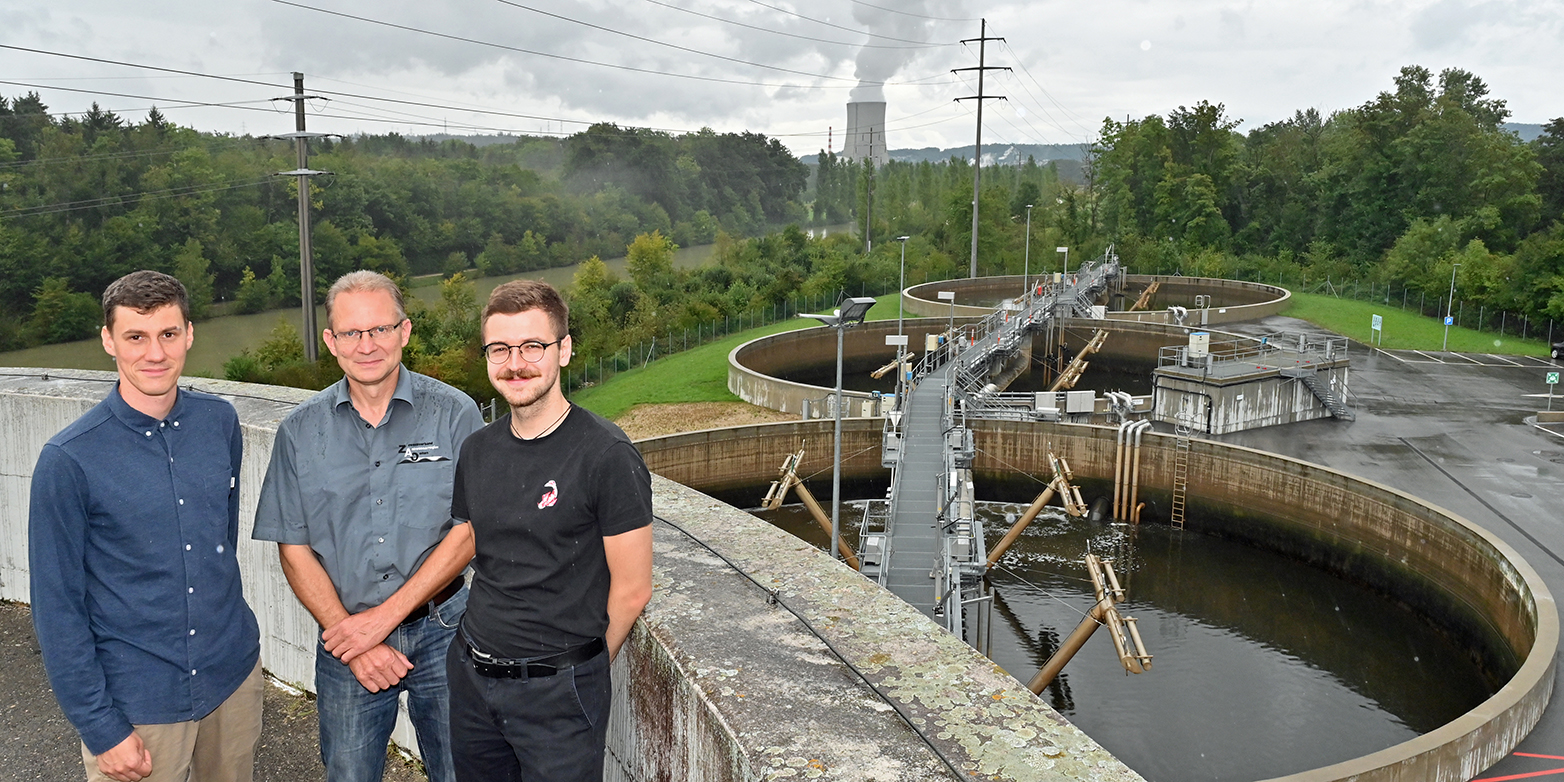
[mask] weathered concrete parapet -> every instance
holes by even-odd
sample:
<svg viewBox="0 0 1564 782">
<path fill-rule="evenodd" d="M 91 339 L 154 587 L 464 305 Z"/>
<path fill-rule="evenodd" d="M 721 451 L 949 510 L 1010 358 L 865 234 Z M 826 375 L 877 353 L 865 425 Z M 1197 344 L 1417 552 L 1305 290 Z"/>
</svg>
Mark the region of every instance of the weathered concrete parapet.
<svg viewBox="0 0 1564 782">
<path fill-rule="evenodd" d="M 1152 282 L 1161 283 L 1153 310 L 1137 312 L 1114 311 L 1110 305 L 1109 319 L 1162 323 L 1170 322 L 1165 307 L 1174 304 L 1191 309 L 1185 325 L 1197 326 L 1246 321 L 1277 314 L 1289 305 L 1291 293 L 1285 289 L 1267 284 L 1224 279 L 1162 275 L 1125 275 L 1126 307 Z M 955 317 L 981 317 L 994 310 L 986 303 L 1019 296 L 1023 291 L 1021 275 L 928 282 L 906 288 L 902 293 L 903 306 L 908 313 L 930 317 L 949 316 L 952 310 L 951 304 L 937 299 L 937 291 L 956 292 Z M 1195 295 L 1213 296 L 1211 308 L 1195 310 Z"/>
<path fill-rule="evenodd" d="M 932 780 L 953 778 L 946 761 L 965 779 L 1136 781 L 1140 778 L 996 666 L 893 595 L 776 527 L 659 476 L 653 486 L 657 514 L 679 526 L 658 523 L 653 599 L 643 620 L 648 633 L 635 636 L 625 691 L 633 726 L 615 724 L 629 739 L 611 742 L 630 774 L 609 779 L 755 779 Z M 928 742 L 916 735 L 897 711 L 916 724 Z"/>
</svg>

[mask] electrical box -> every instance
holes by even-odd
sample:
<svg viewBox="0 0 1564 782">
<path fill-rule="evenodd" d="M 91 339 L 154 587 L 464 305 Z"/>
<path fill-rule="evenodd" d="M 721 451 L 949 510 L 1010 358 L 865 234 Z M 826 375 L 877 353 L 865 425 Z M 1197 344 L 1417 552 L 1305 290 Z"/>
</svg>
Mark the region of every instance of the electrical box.
<svg viewBox="0 0 1564 782">
<path fill-rule="evenodd" d="M 931 333 L 926 335 L 925 340 L 925 352 L 933 352 L 939 349 L 939 335 Z"/>
<path fill-rule="evenodd" d="M 1090 413 L 1095 412 L 1095 391 L 1088 390 L 1076 391 L 1065 391 L 1066 398 L 1065 412 L 1069 414 Z"/>
<path fill-rule="evenodd" d="M 1191 359 L 1202 359 L 1209 355 L 1210 334 L 1207 332 L 1193 332 L 1189 335 L 1188 356 Z"/>
<path fill-rule="evenodd" d="M 1106 306 L 1102 305 L 1093 305 L 1091 317 L 1099 320 L 1106 319 Z"/>
</svg>

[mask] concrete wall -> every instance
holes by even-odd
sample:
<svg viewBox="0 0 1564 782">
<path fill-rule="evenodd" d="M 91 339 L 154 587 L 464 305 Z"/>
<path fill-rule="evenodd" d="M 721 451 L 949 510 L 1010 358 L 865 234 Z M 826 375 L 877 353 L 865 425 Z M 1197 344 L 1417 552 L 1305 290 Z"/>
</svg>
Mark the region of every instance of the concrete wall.
<svg viewBox="0 0 1564 782">
<path fill-rule="evenodd" d="M 1126 275 L 1123 306 L 1128 307 L 1152 281 L 1162 282 L 1149 310 L 1137 312 L 1109 312 L 1110 319 L 1155 323 L 1171 323 L 1166 308 L 1175 305 L 1192 309 L 1186 325 L 1198 326 L 1247 321 L 1280 313 L 1289 305 L 1291 293 L 1285 289 L 1265 284 L 1223 279 L 1157 275 Z M 1001 298 L 1014 298 L 1022 293 L 1022 276 L 1016 275 L 930 282 L 909 287 L 902 292 L 903 306 L 908 313 L 930 317 L 947 316 L 951 309 L 950 303 L 937 300 L 937 291 L 952 291 L 956 293 L 955 317 L 987 315 Z M 1194 297 L 1198 294 L 1213 296 L 1211 307 L 1205 311 L 1194 311 Z"/>
<path fill-rule="evenodd" d="M 1500 691 L 1471 712 L 1430 733 L 1364 757 L 1287 777 L 1288 782 L 1464 782 L 1506 754 L 1537 723 L 1552 694 L 1559 621 L 1553 598 L 1532 569 L 1501 540 L 1453 514 L 1383 485 L 1265 452 L 1196 439 L 1193 443 L 1188 487 L 1191 518 L 1220 520 L 1222 527 L 1204 530 L 1291 555 L 1393 594 L 1475 644 L 1488 667 L 1516 671 Z M 679 475 L 692 486 L 723 492 L 744 484 L 743 471 L 754 468 L 752 487 L 773 479 L 782 458 L 802 442 L 829 444 L 830 422 L 799 422 L 678 435 L 640 443 L 654 472 Z M 1016 467 L 1040 470 L 1049 447 L 1068 460 L 1079 480 L 1098 483 L 1094 493 L 1106 493 L 1115 455 L 1115 430 L 1108 427 L 978 422 L 975 472 L 980 481 L 1004 478 Z M 1172 437 L 1152 433 L 1145 436 L 1139 494 L 1150 504 L 1144 518 L 1165 521 L 1172 474 Z M 844 454 L 870 446 L 873 422 L 855 422 L 845 435 Z M 847 479 L 872 479 L 880 468 L 860 455 L 843 466 Z M 806 470 L 830 460 L 812 449 Z M 709 482 L 694 465 L 712 465 Z"/>
<path fill-rule="evenodd" d="M 605 779 L 615 782 L 805 778 L 923 782 L 977 774 L 993 779 L 1134 782 L 1140 778 L 1035 699 L 1008 675 L 886 592 L 800 541 L 708 496 L 654 475 L 654 597 L 614 666 L 615 688 Z M 261 624 L 263 666 L 276 678 L 311 691 L 316 626 L 285 584 L 273 545 L 249 541 L 255 502 L 277 424 L 307 391 L 195 379 L 189 385 L 230 398 L 240 413 L 245 440 L 239 553 L 246 596 Z M 31 472 L 42 443 L 106 395 L 112 373 L 0 368 L 0 599 L 28 602 L 27 511 Z M 780 464 L 720 432 L 683 436 L 687 448 L 722 449 L 741 464 L 685 465 L 684 472 L 736 482 L 745 469 L 748 486 Z M 846 460 L 855 472 L 878 467 L 878 421 L 852 421 L 848 429 L 877 448 Z M 810 470 L 819 468 L 818 448 L 830 443 L 812 423 Z M 677 473 L 677 449 L 642 444 Z M 797 450 L 782 424 L 770 441 L 778 448 Z M 404 721 L 395 738 L 404 748 L 416 747 Z M 910 719 L 926 727 L 927 741 L 907 726 Z"/>
<path fill-rule="evenodd" d="M 781 376 L 797 370 L 828 365 L 834 368 L 836 356 L 836 332 L 831 328 L 819 327 L 786 332 L 759 338 L 739 345 L 730 352 L 728 387 L 730 391 L 749 403 L 786 413 L 800 414 L 805 400 L 819 401 L 825 395 L 834 393 L 834 386 L 819 386 L 785 380 Z M 892 320 L 866 322 L 845 332 L 843 342 L 844 371 L 867 371 L 894 360 L 896 349 L 885 344 L 885 336 L 897 334 L 897 322 Z M 903 328 L 909 339 L 909 350 L 921 357 L 925 334 L 944 332 L 948 321 L 940 319 L 911 319 L 904 321 Z M 844 417 L 869 415 L 862 405 L 873 397 L 870 393 L 847 390 L 843 395 L 850 407 L 844 409 Z M 811 410 L 813 418 L 830 414 Z"/>
</svg>

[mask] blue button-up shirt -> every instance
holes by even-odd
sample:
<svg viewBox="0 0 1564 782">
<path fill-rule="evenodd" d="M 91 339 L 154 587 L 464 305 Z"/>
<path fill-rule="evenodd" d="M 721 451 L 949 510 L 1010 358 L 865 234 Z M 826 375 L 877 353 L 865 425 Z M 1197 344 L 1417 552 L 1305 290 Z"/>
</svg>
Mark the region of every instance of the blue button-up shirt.
<svg viewBox="0 0 1564 782">
<path fill-rule="evenodd" d="M 238 476 L 242 451 L 241 429 L 233 406 L 218 397 L 181 389 L 167 418 L 156 420 L 128 406 L 115 388 L 106 399 L 52 438 L 40 454 L 30 487 L 29 552 L 33 619 L 48 676 L 59 703 L 91 752 L 101 754 L 129 737 L 133 724 L 163 724 L 201 719 L 222 704 L 254 669 L 259 653 L 257 622 L 243 596 L 235 549 L 238 531 Z"/>
<path fill-rule="evenodd" d="M 383 603 L 411 577 L 455 525 L 450 513 L 455 467 L 461 443 L 484 423 L 475 403 L 460 390 L 402 367 L 384 420 L 371 425 L 353 407 L 345 378 L 302 403 L 279 425 L 268 470 L 260 492 L 252 538 L 311 547 L 333 583 L 346 611 L 356 614 Z"/>
</svg>

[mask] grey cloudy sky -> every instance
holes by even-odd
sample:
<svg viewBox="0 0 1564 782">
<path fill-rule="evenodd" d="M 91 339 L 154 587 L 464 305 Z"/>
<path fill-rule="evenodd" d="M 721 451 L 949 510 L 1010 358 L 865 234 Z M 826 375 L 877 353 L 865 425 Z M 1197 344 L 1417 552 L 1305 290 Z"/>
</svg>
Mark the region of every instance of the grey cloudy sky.
<svg viewBox="0 0 1564 782">
<path fill-rule="evenodd" d="M 12 49 L 0 49 L 0 96 L 38 90 L 53 111 L 81 111 L 93 101 L 139 120 L 154 102 L 176 121 L 205 130 L 258 134 L 291 131 L 287 106 L 267 100 L 291 90 L 290 70 L 305 72 L 309 90 L 401 99 L 433 106 L 402 105 L 343 95 L 312 107 L 311 131 L 572 133 L 595 121 L 681 130 L 755 131 L 778 137 L 799 155 L 826 147 L 829 127 L 839 151 L 849 94 L 873 95 L 860 80 L 883 81 L 891 147 L 953 147 L 972 143 L 972 104 L 952 100 L 976 92 L 975 74 L 950 74 L 950 69 L 977 65 L 977 48 L 955 42 L 979 36 L 979 16 L 1006 42 L 988 45 L 988 64 L 1015 68 L 989 74 L 985 92 L 1009 97 L 985 108 L 984 143 L 1077 143 L 1091 140 L 1104 117 L 1140 117 L 1205 100 L 1224 103 L 1245 131 L 1311 106 L 1327 112 L 1361 104 L 1388 87 L 1401 65 L 1466 69 L 1482 77 L 1513 111 L 1512 121 L 1538 123 L 1564 114 L 1564 2 L 1549 0 L 1394 2 L 1378 0 L 1317 0 L 1310 2 L 1100 0 L 1096 2 L 985 2 L 981 0 L 494 0 L 200 0 L 55 0 L 0 0 L 0 44 L 263 81 L 274 87 L 154 72 Z M 237 104 L 231 107 L 180 107 L 180 101 Z"/>
</svg>

